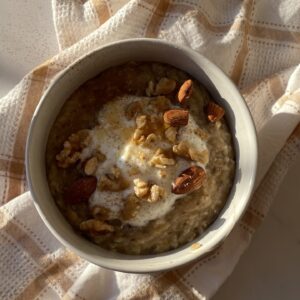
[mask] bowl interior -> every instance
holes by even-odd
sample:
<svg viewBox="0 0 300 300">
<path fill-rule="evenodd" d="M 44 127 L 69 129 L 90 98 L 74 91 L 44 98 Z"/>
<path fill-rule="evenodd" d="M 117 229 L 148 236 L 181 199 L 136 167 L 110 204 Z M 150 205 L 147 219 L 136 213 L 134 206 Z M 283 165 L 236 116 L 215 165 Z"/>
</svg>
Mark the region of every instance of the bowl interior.
<svg viewBox="0 0 300 300">
<path fill-rule="evenodd" d="M 68 68 L 55 79 L 44 95 L 34 114 L 27 142 L 26 155 L 26 162 L 27 176 L 35 204 L 43 220 L 54 235 L 64 244 L 89 261 L 107 268 L 130 272 L 149 272 L 167 269 L 184 264 L 210 251 L 222 240 L 227 236 L 245 209 L 253 188 L 255 178 L 257 158 L 257 148 L 255 131 L 251 117 L 244 101 L 234 85 L 221 70 L 201 55 L 189 49 L 172 45 L 166 42 L 149 39 L 139 39 L 114 43 L 95 51 L 81 59 Z M 115 253 L 103 249 L 76 234 L 59 211 L 52 197 L 47 183 L 45 165 L 45 154 L 47 138 L 51 127 L 65 100 L 83 83 L 109 67 L 121 64 L 132 60 L 141 61 L 155 61 L 170 64 L 190 74 L 205 86 L 210 92 L 216 101 L 222 104 L 226 111 L 227 120 L 233 136 L 236 155 L 236 172 L 234 184 L 226 204 L 219 216 L 206 232 L 192 242 L 178 249 L 168 252 L 151 256 L 133 256 Z M 197 249 L 192 249 L 191 244 L 196 242 L 200 243 L 201 247 Z"/>
</svg>

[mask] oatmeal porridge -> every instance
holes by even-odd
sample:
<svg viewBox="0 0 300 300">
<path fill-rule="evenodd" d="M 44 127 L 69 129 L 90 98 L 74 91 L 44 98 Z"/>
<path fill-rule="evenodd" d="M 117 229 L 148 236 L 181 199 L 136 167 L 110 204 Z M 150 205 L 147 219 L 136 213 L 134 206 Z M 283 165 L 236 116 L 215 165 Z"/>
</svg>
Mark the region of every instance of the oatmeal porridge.
<svg viewBox="0 0 300 300">
<path fill-rule="evenodd" d="M 111 68 L 85 83 L 75 91 L 65 103 L 51 129 L 47 144 L 46 157 L 47 176 L 52 195 L 63 214 L 77 232 L 104 248 L 127 254 L 152 254 L 171 250 L 191 241 L 205 230 L 215 219 L 224 205 L 232 186 L 235 170 L 234 153 L 231 135 L 224 116 L 224 109 L 213 100 L 203 86 L 182 71 L 168 65 L 148 62 L 140 63 L 132 62 L 127 64 Z"/>
</svg>

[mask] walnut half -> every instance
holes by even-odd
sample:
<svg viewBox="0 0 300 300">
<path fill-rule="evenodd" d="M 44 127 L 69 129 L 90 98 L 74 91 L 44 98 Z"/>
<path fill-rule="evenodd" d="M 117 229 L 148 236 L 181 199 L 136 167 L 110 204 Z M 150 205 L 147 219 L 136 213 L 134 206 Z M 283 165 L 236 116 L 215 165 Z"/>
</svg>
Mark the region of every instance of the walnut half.
<svg viewBox="0 0 300 300">
<path fill-rule="evenodd" d="M 134 185 L 134 190 L 135 194 L 138 198 L 142 198 L 146 196 L 147 195 L 149 191 L 149 187 L 148 183 L 138 178 L 133 180 L 135 187 Z"/>
<path fill-rule="evenodd" d="M 161 187 L 155 184 L 151 186 L 150 192 L 150 196 L 147 201 L 152 203 L 156 202 L 161 199 L 162 199 L 165 193 L 165 190 Z"/>
</svg>

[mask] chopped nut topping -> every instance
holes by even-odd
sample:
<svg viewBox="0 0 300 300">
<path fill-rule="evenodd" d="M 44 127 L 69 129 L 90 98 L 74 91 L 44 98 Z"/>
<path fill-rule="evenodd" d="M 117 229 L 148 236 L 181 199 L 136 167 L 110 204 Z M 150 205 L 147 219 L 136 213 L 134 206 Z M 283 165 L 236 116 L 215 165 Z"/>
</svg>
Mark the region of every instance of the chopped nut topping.
<svg viewBox="0 0 300 300">
<path fill-rule="evenodd" d="M 58 166 L 62 168 L 67 168 L 71 165 L 77 162 L 80 158 L 80 152 L 75 152 L 71 154 L 71 147 L 68 142 L 65 142 L 64 144 L 64 148 L 56 157 L 56 158 L 58 162 Z"/>
<path fill-rule="evenodd" d="M 154 184 L 154 185 L 151 186 L 150 192 L 150 196 L 147 201 L 152 203 L 156 202 L 161 199 L 163 198 L 165 192 L 163 188 L 159 186 Z"/>
<path fill-rule="evenodd" d="M 141 115 L 137 117 L 136 120 L 136 124 L 138 129 L 141 129 L 145 127 L 147 123 L 147 116 L 145 115 Z"/>
<path fill-rule="evenodd" d="M 81 129 L 83 130 L 80 130 L 76 133 L 72 134 L 68 139 L 72 145 L 72 147 L 79 149 L 82 149 L 83 147 L 88 145 L 90 141 L 90 130 L 86 129 Z"/>
<path fill-rule="evenodd" d="M 156 86 L 155 93 L 157 95 L 164 95 L 169 94 L 175 90 L 176 86 L 176 82 L 175 80 L 163 77 L 164 78 L 161 78 L 159 82 L 158 82 Z"/>
<path fill-rule="evenodd" d="M 114 179 L 119 179 L 121 175 L 121 171 L 118 167 L 114 166 L 113 165 L 111 172 L 114 177 Z"/>
<path fill-rule="evenodd" d="M 169 127 L 165 130 L 165 136 L 170 142 L 174 143 L 176 142 L 177 132 L 177 128 L 171 126 Z"/>
<path fill-rule="evenodd" d="M 153 142 L 158 139 L 157 138 L 156 134 L 152 132 L 155 131 L 157 124 L 157 119 L 154 115 L 150 117 L 145 115 L 141 115 L 136 118 L 136 123 L 137 127 L 134 132 L 133 136 L 133 140 L 138 144 L 146 142 L 148 144 Z"/>
<path fill-rule="evenodd" d="M 128 182 L 122 177 L 120 169 L 114 166 L 111 171 L 111 173 L 108 173 L 100 177 L 97 186 L 101 191 L 120 191 L 126 189 L 128 186 Z"/>
<path fill-rule="evenodd" d="M 93 157 L 86 161 L 84 168 L 84 171 L 86 175 L 92 175 L 96 172 L 98 163 L 98 161 L 97 157 Z"/>
<path fill-rule="evenodd" d="M 158 176 L 162 178 L 163 178 L 167 177 L 167 173 L 166 170 L 162 169 L 161 168 L 158 172 Z"/>
<path fill-rule="evenodd" d="M 134 142 L 135 141 L 143 142 L 141 141 L 145 140 L 145 136 L 142 134 L 144 134 L 143 130 L 142 130 L 138 128 L 137 128 L 134 133 L 133 138 Z"/>
<path fill-rule="evenodd" d="M 110 225 L 100 220 L 94 219 L 89 219 L 91 220 L 82 221 L 84 222 L 80 223 L 80 229 L 84 231 L 97 232 L 113 232 L 114 230 L 113 226 Z"/>
<path fill-rule="evenodd" d="M 137 178 L 138 179 L 134 179 L 134 182 L 133 180 L 135 186 L 134 189 L 135 194 L 138 198 L 142 198 L 146 196 L 148 194 L 149 190 L 149 188 L 148 183 L 142 180 Z"/>
<path fill-rule="evenodd" d="M 166 167 L 171 165 L 175 165 L 175 160 L 171 158 L 165 157 L 167 156 L 163 153 L 162 149 L 158 149 L 154 155 L 149 162 L 149 165 L 152 166 L 159 168 L 166 168 Z"/>
<path fill-rule="evenodd" d="M 106 175 L 105 175 L 100 178 L 97 187 L 102 191 L 119 191 L 124 189 L 119 183 L 112 180 Z"/>
<path fill-rule="evenodd" d="M 164 112 L 170 108 L 170 101 L 167 97 L 163 96 L 159 96 L 154 99 L 150 101 L 150 105 L 154 106 L 156 109 L 158 113 Z"/>
<path fill-rule="evenodd" d="M 146 95 L 149 97 L 157 95 L 165 95 L 169 94 L 175 90 L 176 86 L 176 82 L 175 80 L 164 77 L 159 80 L 155 87 L 155 83 L 153 81 L 149 81 L 145 93 L 146 91 Z"/>
<path fill-rule="evenodd" d="M 125 112 L 125 115 L 128 120 L 130 120 L 134 118 L 139 114 L 141 114 L 143 110 L 140 102 L 136 101 L 129 104 Z"/>
<path fill-rule="evenodd" d="M 173 146 L 173 152 L 179 156 L 180 156 L 191 159 L 191 160 L 203 163 L 203 164 L 207 164 L 209 160 L 209 154 L 208 150 L 204 149 L 205 150 L 199 150 L 194 148 L 189 145 L 187 141 L 183 142 L 182 140 L 179 144 Z"/>
<path fill-rule="evenodd" d="M 186 158 L 190 158 L 189 153 L 189 147 L 187 143 L 182 141 L 180 141 L 179 144 L 173 146 L 173 152 L 179 156 L 186 157 Z"/>
<path fill-rule="evenodd" d="M 140 200 L 133 194 L 131 195 L 129 195 L 125 200 L 124 206 L 122 211 L 121 213 L 122 217 L 124 220 L 128 220 L 134 218 L 137 214 L 140 208 Z"/>
<path fill-rule="evenodd" d="M 96 150 L 94 154 L 94 156 L 98 159 L 96 160 L 100 163 L 106 160 L 106 156 L 99 150 Z"/>
<path fill-rule="evenodd" d="M 154 94 L 155 96 L 155 86 L 153 81 L 149 81 L 148 85 L 146 89 L 146 95 L 149 97 L 153 96 Z"/>
<path fill-rule="evenodd" d="M 59 167 L 63 168 L 67 168 L 71 165 L 77 162 L 80 158 L 81 153 L 82 149 L 88 145 L 90 141 L 89 130 L 81 130 L 76 133 L 70 135 L 66 141 L 64 142 L 62 151 L 58 154 L 56 156 L 57 163 Z"/>
<path fill-rule="evenodd" d="M 157 139 L 157 138 L 156 134 L 152 133 L 148 135 L 146 139 L 146 142 L 151 143 L 156 141 Z"/>
<path fill-rule="evenodd" d="M 148 186 L 147 182 L 144 181 L 138 178 L 137 178 L 133 180 L 135 186 L 138 187 L 144 187 Z"/>
<path fill-rule="evenodd" d="M 135 131 L 133 136 L 133 140 L 137 142 L 137 143 L 141 143 L 145 141 L 147 134 L 149 130 L 149 120 L 147 116 L 145 115 L 141 115 L 136 118 L 136 123 L 137 127 Z"/>
<path fill-rule="evenodd" d="M 92 214 L 94 218 L 98 219 L 103 221 L 108 219 L 110 215 L 110 210 L 108 208 L 101 206 L 97 206 L 99 205 L 92 207 Z"/>
</svg>

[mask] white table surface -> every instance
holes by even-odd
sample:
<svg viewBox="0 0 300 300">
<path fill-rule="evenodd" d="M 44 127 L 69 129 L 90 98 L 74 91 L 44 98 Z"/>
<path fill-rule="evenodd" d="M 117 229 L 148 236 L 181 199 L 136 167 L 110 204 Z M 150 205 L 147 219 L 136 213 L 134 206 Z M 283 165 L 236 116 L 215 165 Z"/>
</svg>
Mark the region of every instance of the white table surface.
<svg viewBox="0 0 300 300">
<path fill-rule="evenodd" d="M 288 173 L 280 187 L 269 214 L 263 224 L 256 233 L 250 246 L 241 259 L 235 270 L 212 300 L 229 300 L 240 299 L 247 300 L 284 299 L 293 300 L 300 299 L 300 154 L 297 161 Z M 6 94 L 28 72 L 34 67 L 58 52 L 58 48 L 52 18 L 51 0 L 2 0 L 0 14 L 0 97 Z"/>
</svg>

